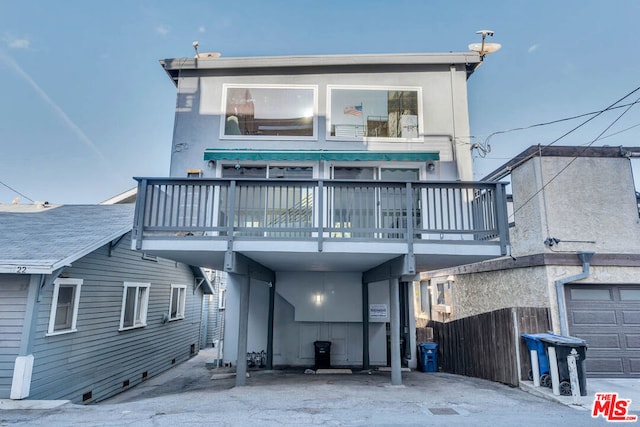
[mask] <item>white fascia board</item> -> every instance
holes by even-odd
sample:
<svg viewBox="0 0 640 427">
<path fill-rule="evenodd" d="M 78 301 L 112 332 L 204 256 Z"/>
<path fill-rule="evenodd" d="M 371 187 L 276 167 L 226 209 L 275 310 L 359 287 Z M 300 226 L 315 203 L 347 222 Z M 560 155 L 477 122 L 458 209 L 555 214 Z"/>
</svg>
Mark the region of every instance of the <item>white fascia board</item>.
<svg viewBox="0 0 640 427">
<path fill-rule="evenodd" d="M 370 54 L 348 55 L 319 55 L 244 57 L 192 58 L 170 58 L 159 61 L 166 70 L 177 69 L 212 69 L 247 68 L 294 67 L 356 65 L 397 65 L 420 64 L 424 65 L 449 64 L 473 64 L 481 62 L 479 54 L 471 51 L 456 53 L 420 53 L 398 54 Z"/>
<path fill-rule="evenodd" d="M 18 274 L 22 275 L 39 274 L 51 274 L 54 270 L 51 265 L 43 265 L 27 264 L 33 261 L 28 261 L 24 263 L 20 263 L 19 261 L 4 264 L 0 264 L 0 274 Z"/>
<path fill-rule="evenodd" d="M 71 265 L 71 263 L 92 252 L 96 250 L 104 245 L 125 234 L 132 230 L 132 225 L 123 228 L 120 230 L 92 243 L 84 248 L 69 256 L 53 264 L 53 270 L 63 267 Z"/>
<path fill-rule="evenodd" d="M 132 226 L 128 226 L 124 228 L 90 244 L 78 251 L 58 261 L 52 261 L 50 260 L 39 263 L 33 260 L 25 260 L 22 262 L 19 260 L 12 260 L 6 263 L 0 264 L 0 273 L 9 274 L 50 274 L 61 267 L 69 266 L 75 261 L 132 230 Z"/>
</svg>

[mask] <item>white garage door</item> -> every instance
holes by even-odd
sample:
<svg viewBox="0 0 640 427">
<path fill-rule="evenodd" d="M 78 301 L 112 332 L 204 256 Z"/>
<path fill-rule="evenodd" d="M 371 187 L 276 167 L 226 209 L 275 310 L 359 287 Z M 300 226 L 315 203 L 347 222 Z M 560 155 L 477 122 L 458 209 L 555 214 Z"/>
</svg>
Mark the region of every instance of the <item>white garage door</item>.
<svg viewBox="0 0 640 427">
<path fill-rule="evenodd" d="M 640 285 L 582 285 L 566 285 L 565 290 L 566 302 L 570 335 L 584 339 L 588 345 L 586 364 L 588 377 L 640 377 Z"/>
</svg>

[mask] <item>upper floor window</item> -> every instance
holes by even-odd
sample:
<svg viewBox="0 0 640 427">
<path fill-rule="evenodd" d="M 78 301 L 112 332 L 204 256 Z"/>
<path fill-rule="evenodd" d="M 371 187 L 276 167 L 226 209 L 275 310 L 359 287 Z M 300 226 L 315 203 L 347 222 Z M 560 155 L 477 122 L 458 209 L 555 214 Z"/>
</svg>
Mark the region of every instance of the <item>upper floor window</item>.
<svg viewBox="0 0 640 427">
<path fill-rule="evenodd" d="M 129 329 L 146 326 L 148 300 L 150 283 L 139 283 L 125 282 L 124 285 L 122 307 L 121 311 L 120 330 Z"/>
<path fill-rule="evenodd" d="M 359 139 L 363 138 L 389 140 L 417 140 L 422 132 L 421 97 L 421 88 L 394 87 L 390 88 L 379 88 L 365 87 L 361 88 L 328 86 L 329 97 L 328 104 L 330 109 L 327 124 L 328 139 Z"/>
<path fill-rule="evenodd" d="M 221 128 L 221 138 L 251 139 L 313 139 L 317 138 L 316 110 L 316 96 L 317 90 L 315 86 L 239 85 L 223 85 L 223 122 Z"/>
<path fill-rule="evenodd" d="M 48 328 L 47 334 L 49 335 L 76 331 L 76 327 L 78 308 L 79 304 L 80 290 L 83 280 L 79 279 L 65 279 L 59 278 L 54 281 L 54 285 L 52 302 Z"/>
</svg>

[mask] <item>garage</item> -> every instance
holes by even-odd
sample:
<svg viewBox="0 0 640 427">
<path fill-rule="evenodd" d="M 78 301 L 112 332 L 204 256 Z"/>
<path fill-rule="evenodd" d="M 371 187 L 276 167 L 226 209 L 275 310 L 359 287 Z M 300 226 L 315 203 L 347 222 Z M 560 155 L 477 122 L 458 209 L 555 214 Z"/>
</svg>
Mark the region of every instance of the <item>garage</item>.
<svg viewBox="0 0 640 427">
<path fill-rule="evenodd" d="M 640 285 L 597 285 L 581 284 L 579 285 L 566 285 L 565 292 L 569 334 L 583 339 L 588 343 L 586 366 L 589 377 L 630 378 L 640 378 Z"/>
</svg>

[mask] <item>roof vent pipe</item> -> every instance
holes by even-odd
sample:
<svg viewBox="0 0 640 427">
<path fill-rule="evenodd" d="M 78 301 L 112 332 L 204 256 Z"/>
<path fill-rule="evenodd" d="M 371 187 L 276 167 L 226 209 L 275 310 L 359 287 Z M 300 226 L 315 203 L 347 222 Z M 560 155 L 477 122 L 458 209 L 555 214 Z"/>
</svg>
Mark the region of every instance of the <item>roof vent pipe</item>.
<svg viewBox="0 0 640 427">
<path fill-rule="evenodd" d="M 588 278 L 590 274 L 590 263 L 591 259 L 595 253 L 593 252 L 578 252 L 577 255 L 582 264 L 582 272 L 576 275 L 563 278 L 555 281 L 556 291 L 557 295 L 558 311 L 560 323 L 560 327 L 561 335 L 565 336 L 568 335 L 568 326 L 563 286 L 568 283 L 583 279 Z"/>
</svg>

